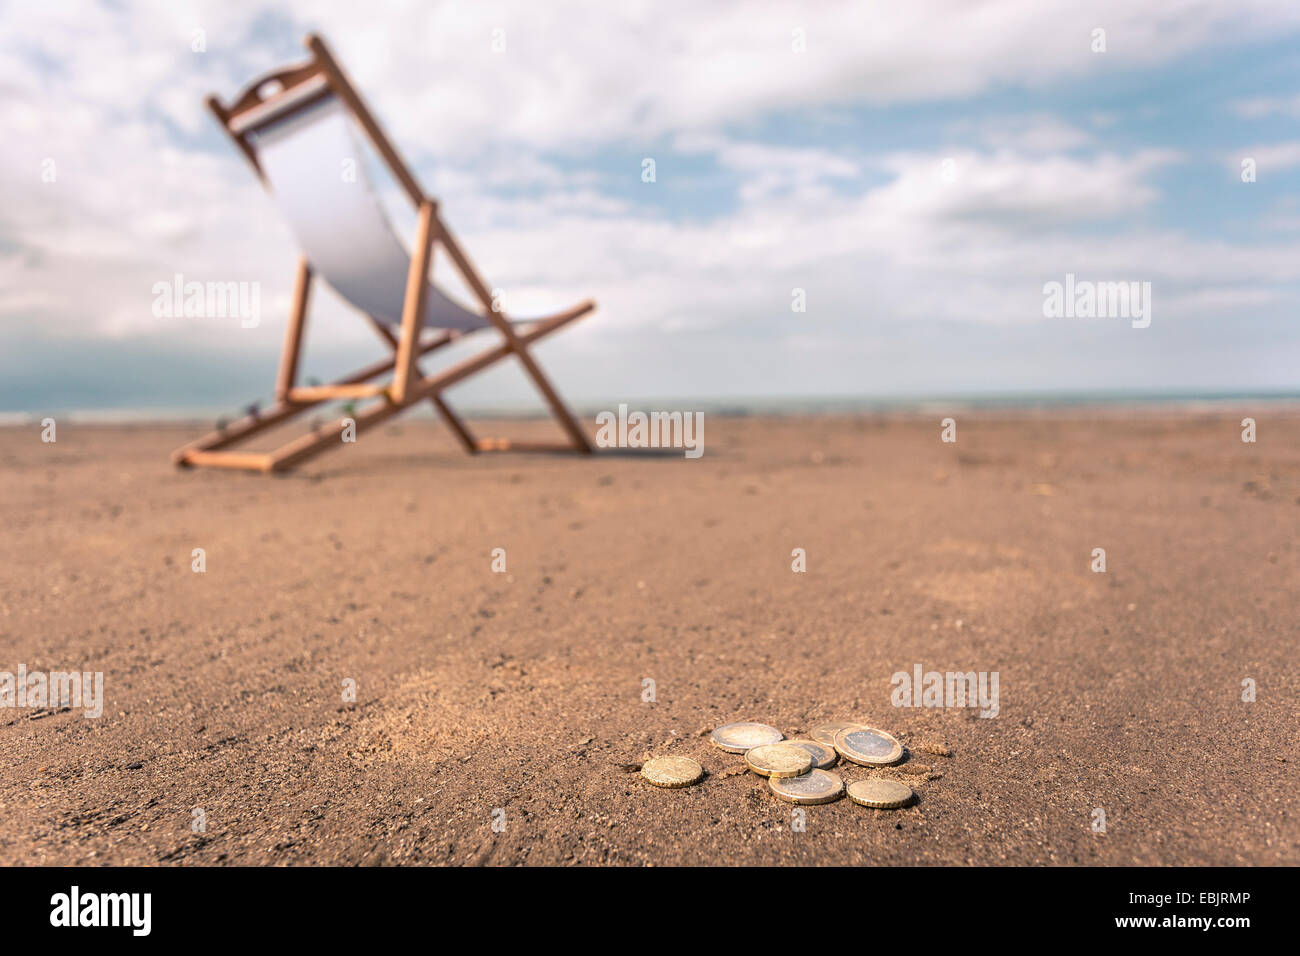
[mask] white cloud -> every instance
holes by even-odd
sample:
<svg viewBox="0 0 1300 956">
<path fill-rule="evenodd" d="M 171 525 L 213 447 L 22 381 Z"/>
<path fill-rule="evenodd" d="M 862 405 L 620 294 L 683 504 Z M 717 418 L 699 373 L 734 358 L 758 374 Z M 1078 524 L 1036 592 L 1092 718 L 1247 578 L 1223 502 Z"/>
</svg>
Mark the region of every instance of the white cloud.
<svg viewBox="0 0 1300 956">
<path fill-rule="evenodd" d="M 1300 93 L 1290 96 L 1268 97 L 1259 97 L 1235 101 L 1231 106 L 1234 112 L 1241 117 L 1252 119 L 1260 119 L 1276 115 L 1300 117 Z"/>
<path fill-rule="evenodd" d="M 874 197 L 884 214 L 906 222 L 917 219 L 977 222 L 1014 231 L 1027 226 L 1086 222 L 1132 216 L 1156 197 L 1156 191 L 1145 179 L 1150 172 L 1179 158 L 1175 152 L 1147 149 L 1128 157 L 1105 154 L 1084 159 L 1061 156 L 1040 157 L 1003 150 L 993 154 L 965 151 L 946 156 L 927 154 L 897 155 L 887 161 L 897 178 Z M 950 170 L 951 182 L 945 180 L 945 169 Z"/>
<path fill-rule="evenodd" d="M 779 110 L 802 110 L 834 104 L 888 104 L 971 97 L 1003 84 L 1040 84 L 1168 61 L 1191 48 L 1271 35 L 1281 26 L 1300 24 L 1300 9 L 1285 0 L 1168 2 L 1157 7 L 1117 0 L 1082 5 L 1066 0 L 1020 0 L 975 4 L 959 0 L 917 0 L 904 4 L 864 4 L 855 0 L 823 0 L 813 6 L 799 3 L 701 4 L 684 0 L 597 5 L 582 3 L 414 4 L 402 11 L 400 33 L 369 5 L 335 6 L 315 17 L 367 90 L 373 91 L 395 127 L 443 155 L 474 149 L 476 143 L 506 140 L 551 149 L 610 142 L 645 142 L 668 133 L 737 123 Z M 1108 31 L 1108 53 L 1090 52 L 1091 30 L 1100 24 Z M 791 34 L 796 27 L 807 32 L 807 52 L 792 53 Z M 505 30 L 506 52 L 490 52 L 494 28 Z M 473 83 L 473 98 L 457 93 Z"/>
<path fill-rule="evenodd" d="M 1160 149 L 1097 153 L 1096 127 L 1112 121 L 1108 113 L 1076 121 L 1040 112 L 970 125 L 963 150 L 918 149 L 882 155 L 764 140 L 760 121 L 784 110 L 844 123 L 847 107 L 970 98 L 1011 85 L 1037 86 L 1158 63 L 1202 47 L 1275 34 L 1300 24 L 1295 3 L 1165 3 L 959 2 L 710 5 L 684 2 L 439 4 L 143 4 L 117 14 L 112 7 L 34 3 L 6 9 L 0 49 L 0 276 L 0 322 L 75 337 L 163 332 L 198 349 L 214 342 L 272 354 L 296 252 L 270 201 L 206 115 L 200 98 L 212 88 L 229 97 L 255 74 L 301 54 L 300 35 L 311 27 L 324 33 L 403 151 L 410 155 L 491 284 L 506 287 L 510 308 L 522 314 L 595 295 L 604 316 L 565 335 L 576 349 L 647 330 L 724 328 L 737 335 L 791 321 L 790 289 L 805 288 L 821 342 L 859 338 L 867 323 L 939 320 L 1004 322 L 1040 319 L 1041 284 L 1066 272 L 1158 281 L 1189 309 L 1224 306 L 1244 283 L 1261 287 L 1254 301 L 1276 300 L 1275 286 L 1300 280 L 1300 251 L 1294 243 L 1255 249 L 1193 239 L 1143 222 L 1158 197 L 1155 176 L 1180 156 Z M 671 148 L 712 157 L 734 193 L 715 216 L 672 216 L 627 199 L 590 158 L 596 150 L 627 154 L 629 179 L 638 178 L 640 157 Z M 263 282 L 263 328 L 180 325 L 151 316 L 151 285 L 179 271 L 198 278 Z M 342 343 L 372 342 L 371 330 L 320 296 L 311 331 Z M 1110 53 L 1089 52 L 1090 30 L 1106 27 Z M 1279 144 L 1268 162 L 1296 163 L 1295 144 Z M 790 51 L 795 26 L 807 30 L 807 53 Z M 287 42 L 256 33 L 268 22 L 282 24 Z M 46 157 L 57 163 L 57 182 L 39 179 Z M 506 30 L 506 52 L 490 51 L 496 27 Z M 206 53 L 190 50 L 194 29 L 205 30 Z"/>
<path fill-rule="evenodd" d="M 1240 171 L 1242 161 L 1247 158 L 1254 159 L 1261 174 L 1285 169 L 1300 164 L 1300 141 L 1291 141 L 1272 144 L 1259 144 L 1241 149 L 1225 157 L 1225 161 L 1228 167 L 1235 172 Z"/>
<path fill-rule="evenodd" d="M 744 201 L 758 201 L 779 193 L 793 193 L 804 198 L 825 195 L 831 184 L 837 181 L 851 180 L 861 175 L 864 167 L 862 160 L 823 149 L 772 145 L 749 141 L 742 141 L 715 134 L 682 134 L 673 141 L 677 152 L 709 154 L 719 166 L 740 178 L 739 194 Z"/>
<path fill-rule="evenodd" d="M 1093 145 L 1096 140 L 1092 133 L 1051 115 L 1036 113 L 1022 116 L 1009 116 L 963 122 L 954 126 L 954 133 L 980 142 L 995 149 L 1017 149 L 1032 152 L 1050 153 L 1065 152 Z"/>
</svg>

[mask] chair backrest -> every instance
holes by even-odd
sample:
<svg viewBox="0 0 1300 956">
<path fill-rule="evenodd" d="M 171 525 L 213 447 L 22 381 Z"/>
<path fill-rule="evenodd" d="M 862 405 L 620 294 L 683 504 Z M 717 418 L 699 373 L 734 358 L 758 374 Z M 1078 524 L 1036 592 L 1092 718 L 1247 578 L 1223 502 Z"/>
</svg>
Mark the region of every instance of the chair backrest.
<svg viewBox="0 0 1300 956">
<path fill-rule="evenodd" d="M 383 322 L 400 326 L 411 256 L 399 240 L 365 172 L 360 147 L 347 108 L 330 92 L 247 133 L 263 174 L 313 270 L 355 307 Z M 429 284 L 423 326 L 468 331 L 489 326 L 486 317 L 463 307 Z"/>
</svg>

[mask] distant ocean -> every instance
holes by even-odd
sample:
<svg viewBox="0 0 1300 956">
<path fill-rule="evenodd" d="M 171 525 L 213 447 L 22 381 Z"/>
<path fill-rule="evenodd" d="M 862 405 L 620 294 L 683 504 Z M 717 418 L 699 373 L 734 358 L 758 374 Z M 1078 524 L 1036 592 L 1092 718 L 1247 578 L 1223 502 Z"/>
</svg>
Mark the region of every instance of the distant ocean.
<svg viewBox="0 0 1300 956">
<path fill-rule="evenodd" d="M 1300 392 L 1262 392 L 1240 391 L 1216 393 L 1119 391 L 1111 392 L 1044 392 L 895 396 L 785 396 L 689 398 L 652 398 L 570 402 L 581 418 L 592 419 L 597 413 L 626 404 L 630 409 L 696 411 L 726 417 L 783 415 L 802 416 L 853 414 L 928 414 L 969 410 L 1019 412 L 1118 411 L 1131 406 L 1153 411 L 1163 408 L 1176 412 L 1215 411 L 1239 406 L 1300 405 Z M 67 420 L 104 423 L 211 422 L 218 418 L 234 419 L 245 411 L 227 406 L 218 408 L 194 407 L 65 409 L 50 412 L 0 411 L 0 425 L 27 425 L 51 414 Z M 549 415 L 544 405 L 477 405 L 468 403 L 457 408 L 470 417 L 539 418 Z M 318 413 L 337 412 L 346 403 L 336 402 L 319 405 Z M 420 417 L 434 417 L 431 408 L 425 403 L 408 413 Z"/>
</svg>

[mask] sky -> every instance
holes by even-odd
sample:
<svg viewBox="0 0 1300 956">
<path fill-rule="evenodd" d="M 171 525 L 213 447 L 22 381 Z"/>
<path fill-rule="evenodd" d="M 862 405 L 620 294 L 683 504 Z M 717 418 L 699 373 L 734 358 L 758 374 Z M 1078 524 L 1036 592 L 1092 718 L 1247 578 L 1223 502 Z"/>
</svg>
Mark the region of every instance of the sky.
<svg viewBox="0 0 1300 956">
<path fill-rule="evenodd" d="M 539 314 L 594 297 L 599 311 L 541 343 L 537 354 L 565 397 L 586 408 L 655 402 L 902 398 L 987 394 L 1300 392 L 1300 5 L 1291 0 L 776 2 L 469 3 L 465 2 L 0 2 L 0 412 L 227 410 L 270 399 L 298 252 L 273 202 L 202 104 L 210 91 L 229 101 L 256 75 L 305 57 L 304 34 L 321 33 L 511 314 Z M 366 322 L 323 287 L 312 298 L 302 377 L 325 380 L 386 354 Z M 1119 316 L 1045 316 L 1045 287 L 1070 275 L 1081 281 L 1150 283 L 1150 325 Z M 184 279 L 258 284 L 261 320 L 156 315 L 154 285 Z M 467 407 L 516 407 L 535 399 L 517 368 L 501 368 L 449 393 Z M 416 217 L 391 179 L 376 181 L 402 240 L 409 245 Z M 451 295 L 470 300 L 440 255 L 433 272 Z M 496 344 L 480 332 L 450 357 Z"/>
</svg>

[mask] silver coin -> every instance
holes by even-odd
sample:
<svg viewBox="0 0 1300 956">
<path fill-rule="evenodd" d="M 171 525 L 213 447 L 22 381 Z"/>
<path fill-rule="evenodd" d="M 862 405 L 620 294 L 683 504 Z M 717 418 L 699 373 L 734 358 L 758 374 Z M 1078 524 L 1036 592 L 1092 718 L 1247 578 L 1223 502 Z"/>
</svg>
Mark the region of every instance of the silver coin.
<svg viewBox="0 0 1300 956">
<path fill-rule="evenodd" d="M 813 770 L 801 776 L 778 778 L 769 778 L 769 786 L 778 797 L 797 804 L 817 804 L 828 803 L 840 798 L 844 792 L 844 785 L 840 776 L 821 770 Z"/>
<path fill-rule="evenodd" d="M 721 726 L 713 730 L 710 737 L 712 743 L 723 750 L 732 753 L 743 753 L 755 747 L 778 742 L 784 739 L 784 735 L 774 727 L 754 722 L 738 722 Z"/>
<path fill-rule="evenodd" d="M 882 766 L 895 763 L 903 756 L 903 747 L 892 735 L 878 729 L 867 727 L 860 727 L 852 730 L 843 730 L 836 734 L 834 747 L 836 751 L 847 760 L 864 766 Z"/>
</svg>

